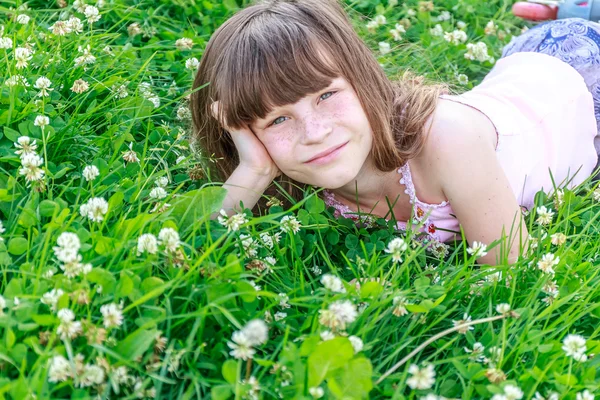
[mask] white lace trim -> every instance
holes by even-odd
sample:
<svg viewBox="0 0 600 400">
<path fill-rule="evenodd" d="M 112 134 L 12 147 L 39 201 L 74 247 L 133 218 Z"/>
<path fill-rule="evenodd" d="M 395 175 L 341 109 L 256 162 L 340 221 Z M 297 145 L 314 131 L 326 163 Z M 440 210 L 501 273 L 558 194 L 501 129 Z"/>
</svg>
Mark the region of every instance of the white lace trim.
<svg viewBox="0 0 600 400">
<path fill-rule="evenodd" d="M 448 205 L 450 201 L 444 201 L 438 204 L 431 204 L 420 201 L 417 197 L 408 162 L 406 162 L 403 166 L 398 169 L 397 172 L 402 174 L 402 178 L 398 181 L 405 186 L 405 193 L 409 195 L 411 204 L 415 205 L 417 203 L 425 208 L 437 209 Z"/>
</svg>

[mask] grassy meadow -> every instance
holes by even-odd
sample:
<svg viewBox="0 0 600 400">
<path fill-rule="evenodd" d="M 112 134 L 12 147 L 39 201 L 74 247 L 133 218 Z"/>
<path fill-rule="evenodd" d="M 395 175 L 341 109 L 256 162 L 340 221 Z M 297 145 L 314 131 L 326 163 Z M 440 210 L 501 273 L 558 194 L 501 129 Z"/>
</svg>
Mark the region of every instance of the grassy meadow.
<svg viewBox="0 0 600 400">
<path fill-rule="evenodd" d="M 215 160 L 192 145 L 189 99 L 194 73 L 210 35 L 247 0 L 100 0 L 88 3 L 81 0 L 0 1 L 0 399 L 367 399 L 592 399 L 600 390 L 600 221 L 600 190 L 590 181 L 572 190 L 557 188 L 553 194 L 537 193 L 537 207 L 527 215 L 528 229 L 536 245 L 515 265 L 477 265 L 474 261 L 483 249 L 461 243 L 425 251 L 410 233 L 395 231 L 393 222 L 378 218 L 371 227 L 357 227 L 350 219 L 336 218 L 312 189 L 290 209 L 283 209 L 274 197 L 266 214 L 245 213 L 211 220 L 208 215 L 219 210 L 225 191 L 211 174 Z M 392 79 L 408 68 L 431 79 L 449 82 L 456 94 L 471 89 L 491 69 L 509 40 L 532 25 L 510 15 L 510 0 L 438 0 L 434 1 L 344 0 L 356 28 Z"/>
</svg>

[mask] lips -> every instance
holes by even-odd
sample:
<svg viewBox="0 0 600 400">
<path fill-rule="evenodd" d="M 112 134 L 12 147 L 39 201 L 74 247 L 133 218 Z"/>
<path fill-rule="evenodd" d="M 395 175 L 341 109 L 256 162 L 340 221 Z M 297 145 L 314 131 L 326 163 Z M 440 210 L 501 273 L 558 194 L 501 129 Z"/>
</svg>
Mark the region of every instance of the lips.
<svg viewBox="0 0 600 400">
<path fill-rule="evenodd" d="M 329 149 L 320 153 L 319 153 L 312 158 L 304 162 L 307 163 L 308 163 L 318 158 L 319 158 L 323 157 L 331 153 L 348 143 L 346 142 L 342 143 L 342 144 L 332 147 Z"/>
</svg>

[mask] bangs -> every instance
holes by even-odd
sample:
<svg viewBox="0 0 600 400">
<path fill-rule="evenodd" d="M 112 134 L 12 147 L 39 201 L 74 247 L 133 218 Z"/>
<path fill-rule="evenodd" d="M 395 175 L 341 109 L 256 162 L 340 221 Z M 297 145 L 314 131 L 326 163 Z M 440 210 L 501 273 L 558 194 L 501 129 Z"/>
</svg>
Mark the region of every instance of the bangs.
<svg viewBox="0 0 600 400">
<path fill-rule="evenodd" d="M 342 75 L 341 68 L 335 60 L 341 60 L 342 55 L 335 50 L 340 46 L 331 45 L 332 39 L 317 36 L 314 32 L 327 31 L 322 27 L 312 27 L 290 20 L 284 20 L 270 13 L 264 13 L 252 19 L 239 33 L 220 57 L 215 70 L 216 75 L 212 89 L 221 106 L 221 110 L 228 126 L 238 129 L 244 124 L 266 117 L 274 108 L 295 103 L 305 96 L 319 91 L 330 85 L 332 80 Z"/>
</svg>

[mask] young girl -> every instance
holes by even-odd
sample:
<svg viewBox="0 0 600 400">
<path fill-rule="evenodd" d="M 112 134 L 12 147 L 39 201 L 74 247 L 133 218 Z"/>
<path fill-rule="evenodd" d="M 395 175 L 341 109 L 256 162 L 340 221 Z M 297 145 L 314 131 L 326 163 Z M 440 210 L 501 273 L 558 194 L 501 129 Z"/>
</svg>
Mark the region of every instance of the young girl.
<svg viewBox="0 0 600 400">
<path fill-rule="evenodd" d="M 591 175 L 597 163 L 600 111 L 600 25 L 580 19 L 558 20 L 539 25 L 511 41 L 494 67 L 479 86 L 461 95 L 450 95 L 446 84 L 426 84 L 406 73 L 399 81 L 390 81 L 365 43 L 358 37 L 338 0 L 270 0 L 244 8 L 223 24 L 213 35 L 205 50 L 196 75 L 191 103 L 196 139 L 207 155 L 213 156 L 228 193 L 223 208 L 231 214 L 240 203 L 252 210 L 275 178 L 298 201 L 306 184 L 321 187 L 326 203 L 336 208 L 336 214 L 356 219 L 358 210 L 396 221 L 400 230 L 412 223 L 435 244 L 461 238 L 461 227 L 469 243 L 499 244 L 477 260 L 482 263 L 514 262 L 527 242 L 528 234 L 520 207 L 531 209 L 536 191 L 554 192 L 552 177 L 557 186 L 574 187 Z"/>
</svg>

